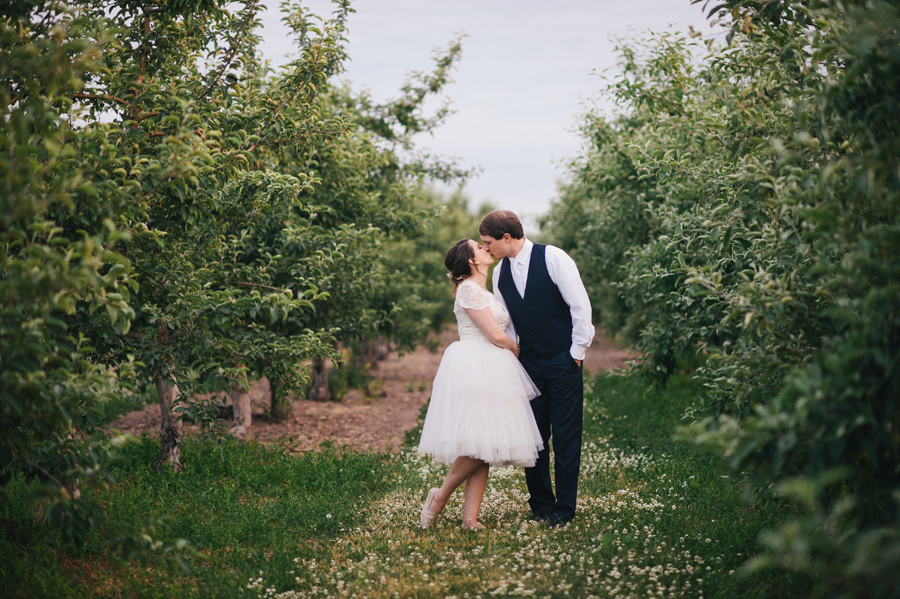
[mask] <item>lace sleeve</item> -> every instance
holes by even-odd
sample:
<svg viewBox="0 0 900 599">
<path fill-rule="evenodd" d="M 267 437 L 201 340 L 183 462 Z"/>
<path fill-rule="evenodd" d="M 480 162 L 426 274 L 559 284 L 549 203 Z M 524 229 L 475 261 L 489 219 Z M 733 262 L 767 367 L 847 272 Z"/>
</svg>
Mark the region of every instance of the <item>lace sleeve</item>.
<svg viewBox="0 0 900 599">
<path fill-rule="evenodd" d="M 480 288 L 476 283 L 470 282 L 463 282 L 458 286 L 456 297 L 456 304 L 465 309 L 481 310 L 487 308 L 490 303 L 490 298 L 487 291 Z"/>
</svg>

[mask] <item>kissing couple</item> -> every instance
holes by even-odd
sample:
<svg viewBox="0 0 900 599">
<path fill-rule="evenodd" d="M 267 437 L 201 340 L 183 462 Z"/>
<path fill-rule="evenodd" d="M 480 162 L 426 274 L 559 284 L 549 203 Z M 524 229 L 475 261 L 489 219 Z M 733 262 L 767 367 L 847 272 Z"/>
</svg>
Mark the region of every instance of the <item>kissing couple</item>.
<svg viewBox="0 0 900 599">
<path fill-rule="evenodd" d="M 429 490 L 420 517 L 420 526 L 427 529 L 434 524 L 457 488 L 464 484 L 463 529 L 481 529 L 478 516 L 492 465 L 523 465 L 533 518 L 552 527 L 566 526 L 575 517 L 583 425 L 583 358 L 595 334 L 590 303 L 575 262 L 561 248 L 535 243 L 526 238 L 521 222 L 513 212 L 497 210 L 485 215 L 479 226 L 481 244 L 471 239 L 460 240 L 447 252 L 444 262 L 454 286 L 454 307 L 460 338 L 446 349 L 437 372 L 418 450 L 451 467 L 441 486 Z M 550 471 L 549 443 L 553 437 L 555 493 Z M 486 286 L 488 271 L 496 258 L 502 262 L 493 270 L 491 293 Z"/>
</svg>

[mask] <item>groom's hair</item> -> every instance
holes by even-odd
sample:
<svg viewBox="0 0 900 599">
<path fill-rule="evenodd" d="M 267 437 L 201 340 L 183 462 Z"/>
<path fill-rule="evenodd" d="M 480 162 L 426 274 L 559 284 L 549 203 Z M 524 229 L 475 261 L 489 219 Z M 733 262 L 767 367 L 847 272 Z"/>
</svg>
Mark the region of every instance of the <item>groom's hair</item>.
<svg viewBox="0 0 900 599">
<path fill-rule="evenodd" d="M 487 214 L 482 220 L 479 227 L 479 234 L 489 236 L 495 239 L 500 239 L 508 232 L 513 239 L 520 239 L 524 237 L 524 232 L 523 227 L 518 217 L 512 211 L 502 210 L 496 210 Z"/>
</svg>

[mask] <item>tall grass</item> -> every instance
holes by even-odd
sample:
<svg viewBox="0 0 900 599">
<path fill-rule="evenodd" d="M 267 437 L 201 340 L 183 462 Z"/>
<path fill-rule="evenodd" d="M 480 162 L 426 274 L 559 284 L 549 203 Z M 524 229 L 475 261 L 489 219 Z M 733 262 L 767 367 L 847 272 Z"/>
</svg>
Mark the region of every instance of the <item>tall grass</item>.
<svg viewBox="0 0 900 599">
<path fill-rule="evenodd" d="M 185 447 L 186 473 L 161 475 L 150 468 L 159 450 L 149 439 L 127 447 L 118 468 L 119 482 L 99 499 L 116 519 L 161 512 L 171 516 L 170 536 L 190 539 L 209 559 L 195 562 L 192 574 L 170 574 L 163 569 L 106 562 L 98 544 L 64 548 L 32 512 L 23 511 L 28 484 L 20 479 L 3 488 L 1 521 L 17 523 L 0 541 L 0 551 L 15 558 L 1 567 L 3 587 L 20 596 L 97 597 L 461 597 L 791 597 L 803 595 L 808 587 L 803 579 L 741 574 L 741 566 L 756 550 L 759 530 L 775 525 L 784 515 L 776 504 L 745 504 L 741 490 L 727 479 L 720 459 L 671 440 L 679 419 L 701 390 L 688 379 L 676 379 L 664 390 L 656 390 L 626 376 L 608 375 L 587 382 L 584 454 L 577 519 L 565 529 L 549 529 L 530 520 L 521 469 L 493 469 L 482 511 L 483 532 L 461 530 L 461 496 L 455 497 L 431 530 L 417 529 L 418 513 L 427 488 L 439 484 L 447 468 L 406 448 L 394 457 L 329 447 L 294 457 L 282 448 L 229 442 L 220 449 L 190 441 Z M 413 443 L 418 435 L 414 429 L 406 438 Z"/>
</svg>

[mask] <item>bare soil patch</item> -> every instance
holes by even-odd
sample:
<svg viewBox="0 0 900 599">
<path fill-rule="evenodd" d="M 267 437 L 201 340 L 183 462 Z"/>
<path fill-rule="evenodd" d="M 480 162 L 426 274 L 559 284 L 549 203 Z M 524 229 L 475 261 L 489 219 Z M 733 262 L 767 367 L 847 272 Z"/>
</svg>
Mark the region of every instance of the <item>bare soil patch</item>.
<svg viewBox="0 0 900 599">
<path fill-rule="evenodd" d="M 269 403 L 269 381 L 264 378 L 255 382 L 251 389 L 253 421 L 246 437 L 266 443 L 282 441 L 293 451 L 312 450 L 328 440 L 337 445 L 380 451 L 391 451 L 402 444 L 405 433 L 416 425 L 421 409 L 430 397 L 432 382 L 445 348 L 458 337 L 455 326 L 441 335 L 441 350 L 433 352 L 421 347 L 404 355 L 392 353 L 371 372 L 380 383 L 379 392 L 373 397 L 367 397 L 359 390 L 349 390 L 340 402 L 316 402 L 304 399 L 295 399 L 291 416 L 283 423 L 275 423 L 264 419 Z M 596 337 L 588 351 L 584 365 L 587 372 L 594 374 L 599 371 L 627 367 L 628 362 L 637 359 L 638 353 L 619 347 L 609 339 Z M 161 419 L 159 405 L 127 414 L 110 424 L 110 428 L 139 436 L 146 432 L 152 436 L 158 434 Z M 185 434 L 197 433 L 197 426 L 186 425 Z"/>
</svg>

